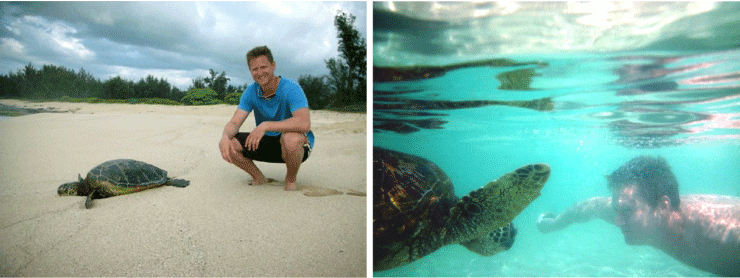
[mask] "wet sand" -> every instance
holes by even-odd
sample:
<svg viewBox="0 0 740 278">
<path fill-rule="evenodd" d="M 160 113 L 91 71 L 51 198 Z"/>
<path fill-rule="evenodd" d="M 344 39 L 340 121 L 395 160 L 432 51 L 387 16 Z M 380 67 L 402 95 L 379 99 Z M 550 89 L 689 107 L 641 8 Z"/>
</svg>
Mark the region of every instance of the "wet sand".
<svg viewBox="0 0 740 278">
<path fill-rule="evenodd" d="M 347 194 L 355 191 L 366 192 L 366 114 L 311 111 L 312 128 L 316 136 L 316 146 L 309 159 L 301 166 L 297 183 L 307 188 L 320 188 L 341 194 L 322 197 L 306 197 L 307 191 L 287 192 L 283 190 L 285 170 L 284 164 L 257 163 L 266 176 L 281 181 L 271 185 L 249 186 L 250 176 L 222 160 L 217 145 L 224 126 L 236 108 L 232 105 L 200 106 L 177 106 L 67 103 L 34 103 L 12 100 L 0 100 L 1 104 L 19 107 L 52 109 L 63 113 L 41 113 L 0 120 L 0 274 L 4 276 L 366 276 L 366 197 Z M 120 157 L 145 161 L 168 171 L 170 176 L 191 181 L 187 188 L 160 187 L 133 194 L 96 200 L 93 209 L 84 209 L 84 197 L 57 195 L 57 186 L 74 180 L 102 162 Z M 241 130 L 248 131 L 255 126 L 251 115 Z"/>
</svg>

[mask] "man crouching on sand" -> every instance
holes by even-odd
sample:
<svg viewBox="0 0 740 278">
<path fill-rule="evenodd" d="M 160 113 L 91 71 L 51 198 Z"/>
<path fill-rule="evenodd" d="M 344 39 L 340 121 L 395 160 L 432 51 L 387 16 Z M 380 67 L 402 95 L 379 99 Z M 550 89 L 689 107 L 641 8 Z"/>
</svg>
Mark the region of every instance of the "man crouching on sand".
<svg viewBox="0 0 740 278">
<path fill-rule="evenodd" d="M 275 163 L 285 163 L 287 168 L 285 179 L 285 191 L 297 190 L 296 179 L 300 164 L 307 159 L 314 144 L 314 136 L 310 129 L 310 118 L 307 100 L 303 91 L 297 82 L 288 78 L 276 77 L 274 73 L 276 66 L 270 51 L 266 46 L 260 46 L 249 51 L 246 56 L 247 63 L 251 74 L 255 82 L 247 88 L 241 97 L 240 102 L 233 117 L 227 124 L 219 144 L 222 157 L 228 162 L 237 166 L 250 174 L 253 179 L 253 185 L 263 184 L 276 180 L 266 178 L 256 166 L 253 161 L 259 161 Z M 252 110 L 255 115 L 256 128 L 249 133 L 237 132 Z"/>
</svg>

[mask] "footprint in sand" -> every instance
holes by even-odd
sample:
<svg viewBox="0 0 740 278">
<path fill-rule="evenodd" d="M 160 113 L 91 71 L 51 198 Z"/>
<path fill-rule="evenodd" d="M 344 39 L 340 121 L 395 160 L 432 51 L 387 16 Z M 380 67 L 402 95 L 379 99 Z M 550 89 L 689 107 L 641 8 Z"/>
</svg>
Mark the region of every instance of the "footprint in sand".
<svg viewBox="0 0 740 278">
<path fill-rule="evenodd" d="M 262 184 L 254 184 L 254 182 L 253 180 L 248 182 L 248 185 L 252 186 L 267 185 L 279 185 L 277 180 L 270 178 L 268 178 L 266 183 Z"/>
<path fill-rule="evenodd" d="M 344 194 L 356 196 L 367 196 L 364 192 L 357 191 L 349 189 L 346 193 L 335 189 L 325 188 L 317 186 L 301 186 L 301 190 L 304 191 L 304 196 L 315 197 L 319 197 L 336 195 L 340 195 Z"/>
<path fill-rule="evenodd" d="M 342 192 L 334 189 L 325 188 L 321 187 L 313 186 L 307 185 L 309 186 L 300 186 L 300 190 L 304 192 L 303 194 L 306 196 L 313 197 L 321 197 L 326 196 L 339 195 L 343 194 Z"/>
<path fill-rule="evenodd" d="M 356 196 L 366 196 L 367 193 L 349 189 L 345 192 L 339 191 L 339 190 L 309 185 L 300 185 L 298 190 L 303 191 L 304 196 L 315 197 L 322 197 L 327 196 L 340 195 L 344 194 Z M 277 186 L 282 185 L 282 183 L 269 177 L 265 184 L 261 184 L 259 185 Z M 260 186 L 258 185 L 254 185 L 252 180 L 251 182 L 250 180 L 249 185 L 254 186 Z"/>
<path fill-rule="evenodd" d="M 366 193 L 364 192 L 357 191 L 350 189 L 344 194 L 356 196 L 364 196 L 362 197 L 366 196 Z"/>
</svg>

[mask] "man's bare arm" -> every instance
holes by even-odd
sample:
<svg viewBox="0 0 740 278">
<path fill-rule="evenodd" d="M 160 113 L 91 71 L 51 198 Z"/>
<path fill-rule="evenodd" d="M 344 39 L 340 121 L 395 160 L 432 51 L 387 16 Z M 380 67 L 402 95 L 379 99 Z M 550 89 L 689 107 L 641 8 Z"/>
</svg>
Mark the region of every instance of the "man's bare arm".
<svg viewBox="0 0 740 278">
<path fill-rule="evenodd" d="M 264 126 L 264 131 L 289 132 L 293 132 L 306 133 L 311 129 L 309 108 L 303 108 L 297 110 L 293 112 L 292 117 L 282 121 L 272 122 L 263 122 L 260 126 Z"/>
<path fill-rule="evenodd" d="M 558 215 L 551 213 L 542 214 L 537 221 L 537 226 L 540 231 L 544 233 L 560 230 L 574 223 L 581 223 L 589 221 L 595 218 L 601 219 L 611 224 L 616 224 L 616 213 L 612 206 L 610 197 L 595 197 L 590 199 L 577 203 L 564 211 Z"/>
<path fill-rule="evenodd" d="M 240 109 L 236 109 L 236 110 L 231 120 L 227 124 L 224 129 L 223 135 L 229 139 L 233 138 L 238 132 L 241 126 L 248 117 L 249 113 Z"/>
<path fill-rule="evenodd" d="M 233 162 L 231 157 L 237 153 L 237 151 L 231 143 L 231 141 L 238 132 L 241 126 L 247 118 L 249 113 L 243 110 L 237 109 L 232 118 L 226 125 L 224 129 L 222 138 L 219 142 L 219 148 L 223 159 L 230 163 L 234 163 Z"/>
<path fill-rule="evenodd" d="M 294 132 L 305 133 L 310 131 L 310 117 L 308 108 L 302 108 L 293 112 L 292 117 L 282 121 L 271 121 L 263 122 L 253 130 L 246 139 L 245 146 L 248 150 L 256 150 L 261 139 L 267 131 L 288 132 Z"/>
</svg>

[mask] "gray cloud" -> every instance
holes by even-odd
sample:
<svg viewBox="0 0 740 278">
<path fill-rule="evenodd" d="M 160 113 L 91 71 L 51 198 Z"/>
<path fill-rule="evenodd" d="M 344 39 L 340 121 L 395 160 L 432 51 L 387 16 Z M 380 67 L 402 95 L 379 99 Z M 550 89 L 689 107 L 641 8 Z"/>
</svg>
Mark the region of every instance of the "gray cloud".
<svg viewBox="0 0 740 278">
<path fill-rule="evenodd" d="M 30 62 L 37 66 L 52 64 L 77 70 L 81 67 L 103 80 L 118 75 L 135 81 L 150 74 L 166 78 L 173 84 L 184 89 L 191 83 L 190 79 L 206 75 L 209 69 L 226 72 L 232 84 L 239 85 L 253 81 L 246 68 L 244 55 L 250 48 L 267 44 L 272 50 L 278 65 L 277 74 L 296 79 L 303 74 L 319 75 L 328 74 L 323 60 L 338 56 L 336 32 L 333 21 L 337 9 L 356 15 L 355 27 L 366 37 L 366 2 L 1 2 L 0 7 L 0 59 L 0 66 L 5 71 L 17 71 Z"/>
</svg>

